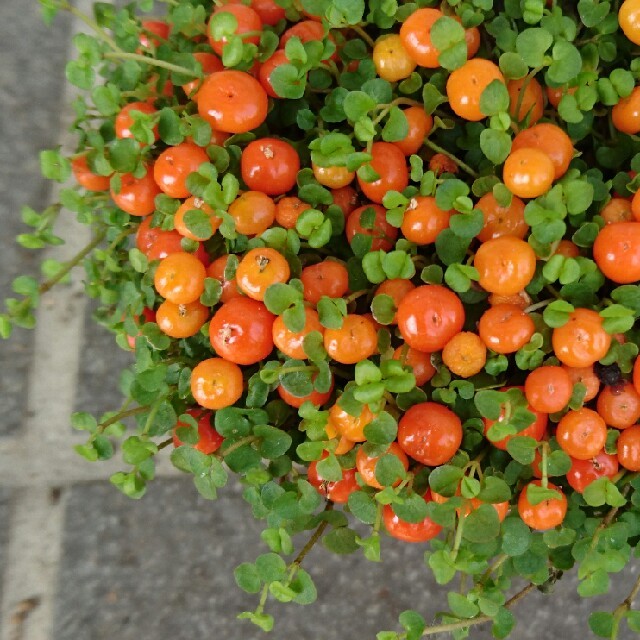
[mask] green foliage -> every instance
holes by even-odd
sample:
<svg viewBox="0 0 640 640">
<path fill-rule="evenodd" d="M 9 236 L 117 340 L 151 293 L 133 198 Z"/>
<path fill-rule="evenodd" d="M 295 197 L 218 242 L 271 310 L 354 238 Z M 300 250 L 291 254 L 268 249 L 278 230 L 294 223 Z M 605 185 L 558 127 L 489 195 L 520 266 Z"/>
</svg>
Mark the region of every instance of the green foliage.
<svg viewBox="0 0 640 640">
<path fill-rule="evenodd" d="M 227 10 L 211 14 L 211 2 L 184 0 L 166 3 L 171 36 L 142 47 L 140 13 L 153 10 L 152 2 L 139 0 L 118 11 L 109 2 L 94 5 L 95 34 L 78 34 L 72 39 L 77 53 L 64 69 L 69 82 L 83 92 L 73 103 L 77 150 L 95 179 L 107 179 L 98 190 L 66 184 L 78 167 L 59 149 L 41 151 L 42 176 L 62 184 L 58 201 L 40 212 L 24 206 L 20 215 L 28 230 L 16 239 L 23 249 L 40 249 L 64 243 L 54 231 L 59 216 L 69 211 L 92 229 L 92 244 L 69 261 L 43 260 L 41 282 L 32 274 L 15 277 L 0 320 L 0 335 L 6 339 L 15 327 L 33 327 L 40 298 L 82 264 L 86 294 L 98 301 L 97 319 L 114 333 L 118 346 L 131 352 L 133 364 L 122 375 L 123 409 L 100 416 L 75 413 L 70 424 L 87 439 L 74 448 L 87 462 L 120 458 L 125 469 L 110 476 L 112 484 L 130 498 L 140 499 L 155 476 L 157 457 L 167 455 L 175 467 L 189 475 L 203 499 L 214 500 L 235 473 L 254 516 L 265 522 L 261 539 L 267 551 L 235 569 L 236 584 L 247 593 L 260 594 L 257 608 L 238 615 L 268 632 L 275 626 L 268 601 L 310 604 L 318 598 L 313 580 L 301 564 L 316 541 L 339 556 L 358 552 L 375 563 L 383 559 L 386 533 L 395 534 L 390 516 L 418 529 L 427 519 L 444 530 L 425 547 L 425 564 L 442 586 L 460 574 L 468 588 L 450 592 L 438 622 L 462 639 L 474 624 L 490 619 L 494 638 L 506 638 L 515 626 L 510 586 L 525 580 L 546 593 L 560 574 L 576 565 L 581 597 L 603 594 L 628 563 L 640 533 L 638 481 L 628 472 L 595 480 L 579 495 L 565 480 L 573 462 L 552 435 L 563 411 L 549 416 L 549 439 L 541 442 L 523 433 L 536 418 L 521 388 L 530 370 L 559 362 L 552 336 L 580 307 L 597 311 L 607 334 L 621 334 L 598 364 L 617 368 L 630 381 L 639 350 L 640 287 L 634 282 L 611 282 L 602 272 L 592 249 L 605 222 L 600 212 L 614 194 L 630 199 L 639 188 L 640 150 L 639 137 L 614 130 L 610 110 L 634 91 L 640 71 L 632 46 L 619 28 L 615 2 L 449 0 L 430 32 L 440 68 L 419 67 L 390 83 L 372 58 L 372 44 L 381 34 L 396 33 L 417 7 L 435 7 L 435 2 L 400 3 L 395 0 L 277 0 L 287 19 L 256 34 L 237 34 L 238 20 Z M 535 333 L 513 353 L 488 352 L 483 371 L 467 379 L 453 374 L 440 346 L 427 356 L 435 372 L 420 388 L 406 347 L 401 300 L 375 289 L 388 280 L 442 286 L 455 293 L 465 307 L 464 331 L 474 331 L 489 302 L 475 258 L 486 219 L 476 202 L 490 192 L 504 209 L 514 204 L 501 168 L 511 152 L 513 137 L 531 122 L 515 122 L 518 110 L 504 82 L 493 80 L 479 95 L 480 123 L 459 119 L 449 105 L 448 77 L 467 62 L 466 34 L 475 26 L 483 33 L 479 58 L 493 60 L 506 78 L 563 90 L 556 112 L 548 102 L 544 117 L 567 131 L 576 149 L 568 170 L 540 197 L 525 199 L 526 240 L 537 254 L 536 273 L 526 287 Z M 190 140 L 210 158 L 185 178 L 187 191 L 213 208 L 220 225 L 199 207 L 184 214 L 186 229 L 207 241 L 180 240 L 179 249 L 214 260 L 228 255 L 222 279 L 209 270 L 198 299 L 207 318 L 193 336 L 174 338 L 156 311 L 162 301 L 154 284 L 159 262 L 139 234 L 141 218 L 116 207 L 110 194 L 122 194 L 128 180 L 154 176 L 153 162 L 164 149 Z M 253 294 L 299 343 L 295 354 L 280 343 L 266 358 L 240 365 L 243 385 L 236 402 L 213 411 L 198 408 L 191 385 L 192 369 L 213 354 L 208 324 L 234 289 L 240 261 L 250 248 L 277 250 L 289 264 L 290 279 L 265 283 L 263 294 Z M 196 35 L 222 40 L 221 64 L 242 74 L 272 57 L 285 30 L 308 14 L 322 19 L 323 34 L 306 42 L 293 35 L 281 49 L 286 59 L 268 76 L 272 91 L 265 123 L 213 143 L 210 119 L 180 87 L 190 80 L 207 81 L 192 52 L 209 51 Z M 295 219 L 246 235 L 232 206 L 241 192 L 254 191 L 243 154 L 249 141 L 269 136 L 289 141 L 301 161 L 293 189 L 272 196 L 296 196 L 308 206 Z M 405 411 L 423 401 L 450 407 L 462 422 L 462 444 L 443 464 L 430 468 L 411 458 L 408 469 L 389 447 L 403 439 Z M 405 161 L 407 176 L 383 191 L 384 229 L 363 194 L 367 184 L 385 180 L 392 152 L 373 162 L 372 143 L 400 143 L 411 131 L 408 107 L 418 107 L 434 119 L 421 144 Z M 377 322 L 376 350 L 355 359 L 338 357 L 326 336 L 341 331 L 346 315 L 367 313 Z M 450 219 L 432 243 L 408 242 L 407 211 L 414 198 L 430 198 Z M 520 518 L 517 505 L 522 490 L 534 508 L 559 496 L 559 489 L 568 496 L 568 513 L 559 526 L 534 532 Z M 594 635 L 613 638 L 640 629 L 640 616 L 627 602 L 614 613 L 592 612 L 588 623 Z M 305 269 L 330 258 L 346 266 L 349 290 L 327 281 L 313 303 Z M 355 173 L 353 206 L 365 205 L 357 231 L 322 171 Z M 152 233 L 175 240 L 174 217 L 183 199 L 160 193 L 148 218 Z M 400 631 L 380 631 L 377 640 L 417 640 L 430 630 L 420 612 L 406 611 L 399 616 Z M 135 101 L 153 105 L 154 113 L 131 111 L 131 138 L 115 136 L 115 120 L 123 106 Z M 352 450 L 344 452 L 336 409 L 355 422 L 368 415 Z M 44 19 L 50 23 L 68 3 L 40 0 Z M 534 460 L 541 455 L 545 462 L 541 485 L 530 484 Z M 431 309 L 409 309 L 437 326 L 444 312 Z M 567 408 L 582 407 L 586 386 L 577 383 Z M 356 462 L 362 451 L 373 459 L 369 482 Z M 353 488 L 341 509 L 333 509 L 333 490 Z M 561 240 L 573 240 L 580 254 L 571 256 L 556 251 Z M 610 429 L 604 451 L 616 454 L 618 430 Z M 320 326 L 306 327 L 306 309 L 316 309 Z M 324 405 L 314 406 L 312 394 L 330 394 Z M 505 501 L 510 507 L 502 523 L 497 511 Z M 225 341 L 234 342 L 234 328 L 224 327 Z M 287 404 L 278 391 L 300 401 Z M 358 348 L 363 336 L 347 336 Z M 209 447 L 203 430 L 219 444 Z"/>
</svg>

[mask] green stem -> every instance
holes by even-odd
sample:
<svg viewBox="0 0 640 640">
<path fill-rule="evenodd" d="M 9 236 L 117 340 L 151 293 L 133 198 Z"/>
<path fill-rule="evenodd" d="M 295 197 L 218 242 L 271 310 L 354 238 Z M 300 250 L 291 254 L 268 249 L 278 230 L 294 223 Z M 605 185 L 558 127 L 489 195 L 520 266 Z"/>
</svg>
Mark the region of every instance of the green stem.
<svg viewBox="0 0 640 640">
<path fill-rule="evenodd" d="M 484 584 L 496 570 L 504 564 L 510 557 L 506 554 L 500 554 L 494 561 L 484 573 L 480 580 L 480 584 Z"/>
<path fill-rule="evenodd" d="M 558 292 L 551 285 L 547 285 L 546 284 L 545 289 L 554 296 L 554 298 L 559 300 L 562 299 L 562 298 Z"/>
<path fill-rule="evenodd" d="M 423 637 L 430 636 L 442 633 L 446 633 L 493 621 L 492 617 L 483 615 L 469 620 L 438 625 L 431 626 L 426 628 L 423 633 Z M 518 602 L 534 589 L 537 587 L 531 583 L 524 588 L 505 603 L 505 608 L 510 608 Z"/>
<path fill-rule="evenodd" d="M 593 551 L 597 545 L 599 537 L 601 532 L 609 526 L 614 519 L 618 512 L 621 507 L 613 507 L 607 514 L 603 519 L 596 529 L 594 533 L 590 547 L 590 551 Z M 625 498 L 631 489 L 631 485 L 626 485 L 621 492 Z"/>
<path fill-rule="evenodd" d="M 124 230 L 108 245 L 107 251 L 111 251 L 123 240 L 137 231 L 137 227 L 130 227 Z"/>
<path fill-rule="evenodd" d="M 371 37 L 360 25 L 354 25 L 350 28 L 356 33 L 372 48 L 376 47 L 375 46 L 375 41 Z"/>
<path fill-rule="evenodd" d="M 466 520 L 465 516 L 458 517 L 458 525 L 456 531 L 452 553 L 452 557 L 455 562 L 462 540 L 462 537 Z"/>
<path fill-rule="evenodd" d="M 289 581 L 291 581 L 300 567 L 304 559 L 319 540 L 323 534 L 329 523 L 327 520 L 322 520 L 310 538 L 294 559 L 289 566 Z M 324 512 L 331 511 L 333 508 L 333 503 L 328 502 L 325 507 Z"/>
<path fill-rule="evenodd" d="M 541 483 L 543 488 L 548 488 L 548 473 L 547 469 L 548 453 L 549 446 L 547 442 L 542 442 L 541 462 L 540 466 L 541 468 L 542 476 Z"/>
<path fill-rule="evenodd" d="M 57 4 L 60 9 L 68 12 L 81 21 L 94 31 L 99 39 L 106 43 L 114 52 L 123 52 L 114 40 L 91 18 L 65 0 L 61 0 Z"/>
<path fill-rule="evenodd" d="M 268 596 L 270 582 L 269 584 L 268 582 L 263 586 L 260 598 L 259 603 L 255 611 L 256 615 L 262 615 Z"/>
<path fill-rule="evenodd" d="M 161 450 L 173 444 L 173 438 L 169 438 L 165 440 L 158 444 L 158 450 Z"/>
<path fill-rule="evenodd" d="M 71 259 L 65 263 L 63 268 L 54 276 L 41 284 L 38 290 L 41 295 L 47 292 L 60 281 L 92 251 L 99 245 L 106 236 L 107 231 L 104 229 L 99 232 L 91 243 L 90 243 Z"/>
<path fill-rule="evenodd" d="M 361 290 L 353 293 L 344 299 L 347 304 L 348 304 L 363 296 L 368 294 L 370 290 Z"/>
<path fill-rule="evenodd" d="M 528 314 L 529 313 L 533 312 L 545 307 L 553 301 L 549 299 L 531 305 L 524 309 L 524 312 Z"/>
<path fill-rule="evenodd" d="M 139 406 L 134 408 L 126 410 L 119 411 L 118 413 L 99 425 L 98 424 L 97 432 L 98 434 L 102 433 L 110 426 L 128 417 L 134 416 L 147 411 L 150 408 L 146 406 Z"/>
<path fill-rule="evenodd" d="M 442 147 L 438 145 L 429 139 L 427 136 L 424 141 L 424 145 L 436 152 L 444 155 L 454 162 L 462 169 L 471 176 L 475 178 L 478 178 L 478 173 L 474 170 L 468 165 L 453 154 Z"/>
<path fill-rule="evenodd" d="M 103 58 L 117 60 L 131 60 L 145 64 L 162 68 L 194 78 L 202 78 L 202 73 L 195 73 L 190 69 L 161 60 L 152 58 L 139 54 L 127 52 L 113 52 L 111 53 L 105 53 Z"/>
<path fill-rule="evenodd" d="M 106 235 L 106 229 L 102 229 L 96 236 L 92 242 L 85 247 L 77 254 L 63 265 L 64 266 L 53 276 L 40 284 L 36 295 L 40 296 L 46 293 L 67 276 L 70 271 L 77 265 L 102 242 Z M 30 295 L 23 299 L 9 315 L 19 317 L 24 310 L 36 306 L 32 296 Z"/>
<path fill-rule="evenodd" d="M 618 636 L 619 626 L 624 615 L 630 610 L 634 600 L 640 591 L 640 575 L 639 575 L 629 594 L 621 604 L 617 607 L 613 613 L 614 618 L 611 639 L 616 640 Z"/>
<path fill-rule="evenodd" d="M 144 435 L 148 433 L 153 424 L 153 422 L 161 404 L 161 400 L 155 402 L 152 406 L 148 416 L 147 417 L 142 433 Z"/>
<path fill-rule="evenodd" d="M 379 105 L 377 108 L 381 110 L 377 117 L 373 121 L 374 124 L 378 124 L 390 111 L 394 106 L 406 105 L 409 106 L 422 106 L 420 103 L 412 99 L 400 97 L 387 104 Z"/>
<path fill-rule="evenodd" d="M 238 449 L 259 439 L 255 436 L 247 436 L 238 441 L 237 441 L 230 445 L 226 448 L 221 448 L 219 452 L 216 454 L 218 458 L 223 458 Z"/>
<path fill-rule="evenodd" d="M 522 86 L 519 92 L 518 98 L 515 111 L 515 117 L 519 116 L 523 101 L 526 90 L 530 82 L 538 72 L 542 70 L 542 67 L 536 67 L 530 71 L 525 78 Z M 518 119 L 517 124 L 519 125 L 522 121 Z M 525 119 L 530 111 L 525 115 Z"/>
</svg>

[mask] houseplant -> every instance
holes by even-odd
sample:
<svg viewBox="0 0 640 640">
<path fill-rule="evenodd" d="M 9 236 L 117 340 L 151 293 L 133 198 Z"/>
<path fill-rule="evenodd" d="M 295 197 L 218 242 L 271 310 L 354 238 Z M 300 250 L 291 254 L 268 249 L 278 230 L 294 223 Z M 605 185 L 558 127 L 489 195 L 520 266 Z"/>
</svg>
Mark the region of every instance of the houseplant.
<svg viewBox="0 0 640 640">
<path fill-rule="evenodd" d="M 30 325 L 36 300 L 78 262 L 87 267 L 87 293 L 102 302 L 98 317 L 137 358 L 127 377 L 128 406 L 99 418 L 77 413 L 72 424 L 89 435 L 77 452 L 91 460 L 111 458 L 117 443 L 128 469 L 111 481 L 133 499 L 142 496 L 163 448 L 205 497 L 214 498 L 230 470 L 242 475 L 255 516 L 265 519 L 268 553 L 235 572 L 240 587 L 260 594 L 258 608 L 244 615 L 266 630 L 274 623 L 265 608 L 269 598 L 309 604 L 317 594 L 301 560 L 318 539 L 337 554 L 362 550 L 367 560 L 378 560 L 381 531 L 412 541 L 433 539 L 425 560 L 441 584 L 461 573 L 471 577 L 473 588 L 449 596 L 451 611 L 437 628 L 425 629 L 418 612 L 402 614 L 403 633 L 381 632 L 379 638 L 412 637 L 494 621 L 494 634 L 503 638 L 514 625 L 510 607 L 535 587 L 546 589 L 563 571 L 579 563 L 582 595 L 601 593 L 629 560 L 638 532 L 634 501 L 637 465 L 638 375 L 635 317 L 639 314 L 636 229 L 637 107 L 633 4 L 592 3 L 476 2 L 442 4 L 322 2 L 212 6 L 209 2 L 169 2 L 163 20 L 141 21 L 136 15 L 152 3 L 137 2 L 120 11 L 102 2 L 85 19 L 96 35 L 76 37 L 79 56 L 66 67 L 69 80 L 89 94 L 76 102 L 78 150 L 71 160 L 52 150 L 41 155 L 44 175 L 63 182 L 73 173 L 81 186 L 62 190 L 61 204 L 95 229 L 91 247 L 66 265 L 49 265 L 45 283 L 20 277 L 1 323 L 5 335 L 13 324 Z M 589 623 L 604 638 L 638 625 L 631 595 L 613 614 L 595 613 Z M 47 216 L 25 211 L 25 222 L 35 228 L 20 241 L 34 248 L 56 241 Z M 73 7 L 62 0 L 42 1 L 46 18 Z M 295 557 L 291 537 L 307 529 L 310 537 Z M 508 600 L 512 577 L 530 582 Z M 357 520 L 366 526 L 366 535 L 351 528 Z"/>
</svg>

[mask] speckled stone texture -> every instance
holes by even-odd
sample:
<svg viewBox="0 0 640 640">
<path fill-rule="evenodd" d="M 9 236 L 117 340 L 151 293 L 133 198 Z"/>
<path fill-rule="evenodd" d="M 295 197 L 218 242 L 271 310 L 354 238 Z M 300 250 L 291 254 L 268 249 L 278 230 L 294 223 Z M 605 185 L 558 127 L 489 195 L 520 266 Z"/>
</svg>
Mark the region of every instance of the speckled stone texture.
<svg viewBox="0 0 640 640">
<path fill-rule="evenodd" d="M 7 551 L 7 546 L 9 539 L 10 498 L 12 496 L 8 490 L 0 488 L 0 576 L 2 575 L 7 559 L 6 555 Z M 3 587 L 2 580 L 0 580 L 0 602 L 2 599 L 2 591 Z"/>
<path fill-rule="evenodd" d="M 37 253 L 23 249 L 15 243 L 15 236 L 30 229 L 21 223 L 20 210 L 24 204 L 40 211 L 49 204 L 50 186 L 40 175 L 38 154 L 41 150 L 54 147 L 60 138 L 59 115 L 64 86 L 63 68 L 67 53 L 70 23 L 67 16 L 60 16 L 52 31 L 43 24 L 38 3 L 24 0 L 1 0 L 0 5 L 0 133 L 2 140 L 0 147 L 0 222 L 2 229 L 0 236 L 0 300 L 12 295 L 11 282 L 16 276 L 27 273 L 36 275 L 40 259 Z M 22 423 L 32 342 L 32 332 L 17 329 L 11 340 L 0 345 L 0 395 L 2 399 L 2 418 L 0 422 L 0 437 L 18 432 Z"/>
<path fill-rule="evenodd" d="M 238 590 L 233 578 L 233 568 L 267 550 L 259 540 L 260 524 L 253 520 L 236 483 L 223 490 L 217 504 L 199 499 L 189 480 L 153 482 L 146 498 L 133 504 L 104 482 L 74 487 L 69 500 L 53 640 L 138 640 L 143 637 L 158 640 L 173 640 L 206 637 L 245 640 L 263 637 L 251 625 L 235 620 L 237 612 L 255 607 L 257 599 Z M 395 628 L 398 614 L 408 608 L 416 608 L 433 621 L 436 612 L 446 607 L 444 589 L 437 587 L 423 564 L 424 545 L 406 545 L 385 537 L 382 564 L 368 563 L 359 553 L 339 558 L 318 545 L 308 556 L 304 564 L 314 578 L 319 592 L 318 602 L 308 607 L 270 603 L 267 610 L 276 617 L 274 638 L 308 640 L 374 640 L 377 630 Z M 611 609 L 627 595 L 635 576 L 613 579 L 612 595 L 583 601 L 575 593 L 575 576 L 558 584 L 554 595 L 531 594 L 515 610 L 521 622 L 513 636 L 514 640 L 540 640 L 553 628 L 555 637 L 577 640 L 590 637 L 586 620 L 591 610 Z M 482 640 L 491 638 L 490 627 L 473 629 L 470 638 Z"/>
<path fill-rule="evenodd" d="M 97 416 L 104 412 L 117 410 L 122 403 L 123 397 L 119 389 L 120 375 L 123 369 L 131 365 L 134 361 L 132 353 L 123 350 L 116 344 L 114 335 L 94 320 L 92 314 L 97 305 L 92 303 L 88 306 L 86 314 L 83 339 L 81 347 L 77 396 L 75 410 L 89 412 Z"/>
<path fill-rule="evenodd" d="M 217 504 L 200 500 L 189 480 L 153 482 L 147 496 L 135 505 L 104 483 L 74 487 L 69 502 L 54 636 L 55 640 L 138 640 L 142 637 L 171 640 L 205 637 L 245 640 L 262 636 L 249 624 L 236 621 L 237 612 L 255 607 L 257 598 L 240 592 L 233 579 L 233 568 L 242 561 L 250 561 L 267 550 L 259 538 L 260 524 L 254 521 L 237 485 L 226 488 Z M 338 558 L 319 546 L 310 553 L 306 564 L 318 587 L 320 601 L 309 607 L 273 604 L 267 609 L 276 616 L 275 637 L 320 640 L 374 638 L 381 625 L 393 624 L 400 612 L 418 601 L 430 612 L 437 610 L 433 599 L 427 595 L 433 586 L 421 564 L 423 550 L 417 546 L 389 544 L 388 563 L 376 565 L 356 556 Z"/>
</svg>

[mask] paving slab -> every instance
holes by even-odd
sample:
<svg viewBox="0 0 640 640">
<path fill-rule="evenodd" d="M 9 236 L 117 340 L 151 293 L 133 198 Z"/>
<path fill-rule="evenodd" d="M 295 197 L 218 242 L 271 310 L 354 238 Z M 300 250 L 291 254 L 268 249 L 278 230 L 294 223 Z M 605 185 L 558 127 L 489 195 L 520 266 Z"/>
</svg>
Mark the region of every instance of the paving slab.
<svg viewBox="0 0 640 640">
<path fill-rule="evenodd" d="M 132 364 L 134 360 L 132 353 L 123 350 L 115 343 L 115 336 L 104 327 L 96 323 L 92 316 L 98 304 L 90 303 L 86 312 L 80 358 L 77 395 L 74 411 L 86 411 L 97 416 L 104 412 L 117 410 L 123 402 L 123 397 L 119 387 L 119 383 L 121 371 Z"/>
<path fill-rule="evenodd" d="M 20 221 L 20 208 L 26 204 L 40 211 L 49 204 L 50 186 L 40 175 L 38 154 L 40 150 L 55 146 L 60 137 L 60 108 L 65 83 L 63 70 L 69 44 L 70 21 L 67 16 L 60 16 L 52 29 L 43 24 L 38 3 L 24 0 L 1 0 L 0 5 L 0 93 L 0 131 L 2 138 L 0 149 L 0 221 L 3 230 L 0 236 L 0 301 L 11 294 L 10 282 L 17 276 L 23 274 L 37 274 L 40 258 L 33 252 L 22 249 L 15 243 L 15 235 L 29 231 Z M 17 329 L 11 340 L 0 345 L 0 392 L 3 416 L 0 422 L 0 437 L 17 433 L 23 420 L 28 371 L 33 342 L 32 332 Z"/>
<path fill-rule="evenodd" d="M 235 619 L 237 612 L 255 607 L 256 598 L 242 593 L 233 582 L 233 568 L 243 561 L 251 561 L 266 550 L 259 540 L 260 527 L 241 498 L 239 486 L 233 484 L 223 491 L 217 504 L 199 499 L 189 480 L 162 480 L 152 483 L 149 493 L 138 503 L 119 496 L 105 482 L 73 487 L 69 496 L 53 640 L 137 640 L 142 637 L 169 640 L 212 636 L 233 640 L 249 640 L 263 637 L 261 633 Z M 359 554 L 338 558 L 320 546 L 313 549 L 304 563 L 318 586 L 318 602 L 308 607 L 270 603 L 266 609 L 276 617 L 274 638 L 310 640 L 373 640 L 380 629 L 395 629 L 398 614 L 408 608 L 417 608 L 431 621 L 444 606 L 443 589 L 436 586 L 422 562 L 424 547 L 384 539 L 382 564 L 367 563 Z M 550 628 L 566 640 L 581 640 L 589 635 L 586 619 L 591 610 L 612 608 L 626 596 L 634 576 L 613 580 L 614 595 L 583 601 L 575 594 L 575 576 L 557 585 L 555 595 L 545 596 L 536 592 L 518 606 L 519 617 L 522 621 L 513 637 L 519 640 L 539 640 Z M 490 628 L 473 630 L 470 638 L 490 639 Z"/>
<path fill-rule="evenodd" d="M 3 575 L 7 560 L 7 546 L 9 541 L 10 505 L 10 500 L 11 496 L 8 490 L 0 488 L 0 576 Z M 2 602 L 2 595 L 3 587 L 2 580 L 0 580 L 0 602 Z M 0 618 L 0 627 L 3 621 Z M 1 609 L 0 614 L 1 617 Z"/>
</svg>

